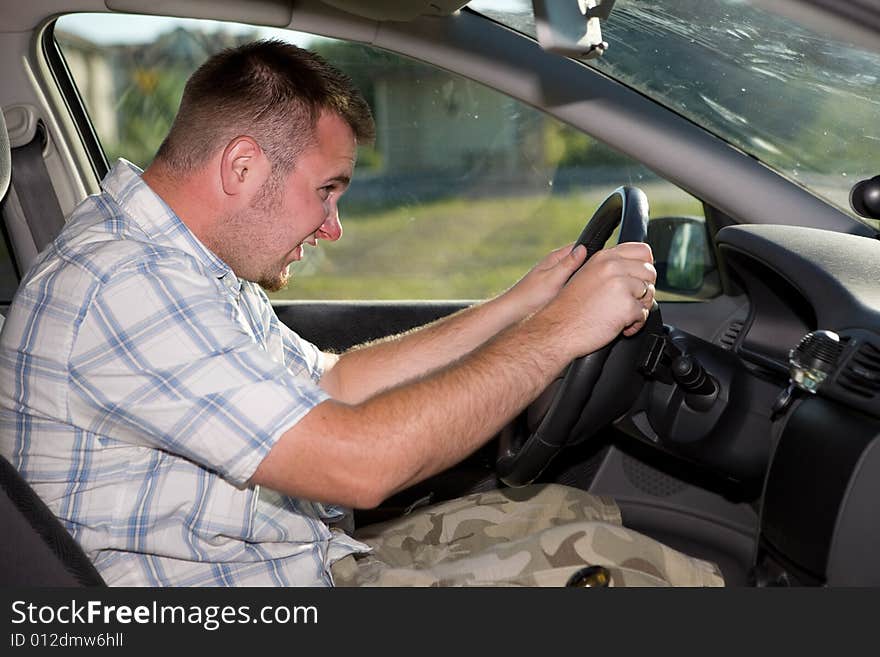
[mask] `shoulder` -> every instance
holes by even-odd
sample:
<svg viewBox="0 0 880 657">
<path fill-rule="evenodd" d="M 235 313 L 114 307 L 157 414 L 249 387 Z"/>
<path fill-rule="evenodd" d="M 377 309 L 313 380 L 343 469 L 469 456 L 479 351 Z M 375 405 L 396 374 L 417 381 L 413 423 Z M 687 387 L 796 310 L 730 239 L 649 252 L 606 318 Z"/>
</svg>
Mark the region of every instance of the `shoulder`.
<svg viewBox="0 0 880 657">
<path fill-rule="evenodd" d="M 126 238 L 119 236 L 107 236 L 103 239 L 82 240 L 78 239 L 58 239 L 39 259 L 21 284 L 24 289 L 52 287 L 53 292 L 72 300 L 92 289 L 93 293 L 99 289 L 120 284 L 126 279 L 155 275 L 161 272 L 178 276 L 190 276 L 197 279 L 205 275 L 204 269 L 193 256 L 181 250 L 145 240 Z"/>
<path fill-rule="evenodd" d="M 41 256 L 20 286 L 10 310 L 10 316 L 31 317 L 53 315 L 74 331 L 99 307 L 110 309 L 120 318 L 141 317 L 150 312 L 158 312 L 174 305 L 198 303 L 205 308 L 213 307 L 227 317 L 231 313 L 223 301 L 220 283 L 194 256 L 180 249 L 154 242 L 145 236 L 116 234 L 103 232 L 90 226 L 74 225 L 71 235 L 61 235 Z"/>
</svg>

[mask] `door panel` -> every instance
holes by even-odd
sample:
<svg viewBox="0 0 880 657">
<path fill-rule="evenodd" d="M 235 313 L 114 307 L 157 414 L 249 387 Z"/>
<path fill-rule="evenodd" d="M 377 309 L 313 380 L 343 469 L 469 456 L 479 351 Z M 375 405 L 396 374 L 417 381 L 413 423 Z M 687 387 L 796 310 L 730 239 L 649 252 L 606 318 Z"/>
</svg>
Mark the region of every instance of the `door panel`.
<svg viewBox="0 0 880 657">
<path fill-rule="evenodd" d="M 273 304 L 280 320 L 305 339 L 315 344 L 323 350 L 340 353 L 356 345 L 390 335 L 394 335 L 431 322 L 468 306 L 470 302 L 462 301 L 284 301 Z"/>
</svg>

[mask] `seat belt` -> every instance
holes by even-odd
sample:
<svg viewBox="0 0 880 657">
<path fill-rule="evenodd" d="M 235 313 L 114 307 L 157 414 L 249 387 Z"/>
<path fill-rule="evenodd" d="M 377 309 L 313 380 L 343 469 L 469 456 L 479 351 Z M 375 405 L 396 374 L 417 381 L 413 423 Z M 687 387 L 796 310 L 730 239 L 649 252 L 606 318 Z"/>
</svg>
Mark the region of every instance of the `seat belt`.
<svg viewBox="0 0 880 657">
<path fill-rule="evenodd" d="M 42 155 L 43 145 L 43 137 L 42 130 L 38 128 L 34 137 L 28 144 L 12 149 L 12 169 L 11 182 L 17 196 L 29 229 L 38 252 L 43 250 L 59 233 L 64 224 L 64 216 L 54 190 Z"/>
</svg>

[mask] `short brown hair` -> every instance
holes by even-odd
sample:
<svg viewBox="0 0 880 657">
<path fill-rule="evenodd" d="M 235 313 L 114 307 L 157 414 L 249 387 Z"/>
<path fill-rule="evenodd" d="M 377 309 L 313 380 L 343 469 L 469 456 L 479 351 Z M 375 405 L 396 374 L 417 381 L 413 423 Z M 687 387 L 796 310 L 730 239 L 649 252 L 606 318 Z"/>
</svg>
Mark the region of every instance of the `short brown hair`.
<svg viewBox="0 0 880 657">
<path fill-rule="evenodd" d="M 335 113 L 349 124 L 359 143 L 371 143 L 375 137 L 375 127 L 369 106 L 348 77 L 314 53 L 278 40 L 264 40 L 225 50 L 211 57 L 196 70 L 186 84 L 176 118 L 156 157 L 164 166 L 181 173 L 193 171 L 237 136 L 246 135 L 253 137 L 266 154 L 276 175 L 289 172 L 299 154 L 314 142 L 317 121 L 323 110 Z"/>
</svg>

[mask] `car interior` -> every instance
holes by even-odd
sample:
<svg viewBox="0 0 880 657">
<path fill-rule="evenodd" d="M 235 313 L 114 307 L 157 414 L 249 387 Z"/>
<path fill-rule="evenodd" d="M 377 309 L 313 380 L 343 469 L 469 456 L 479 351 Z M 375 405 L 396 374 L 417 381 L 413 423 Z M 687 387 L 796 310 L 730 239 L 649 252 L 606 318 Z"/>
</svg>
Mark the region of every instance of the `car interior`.
<svg viewBox="0 0 880 657">
<path fill-rule="evenodd" d="M 462 463 L 354 516 L 358 526 L 393 517 L 415 508 L 478 491 L 537 482 L 558 482 L 614 498 L 621 508 L 625 525 L 720 566 L 728 586 L 860 586 L 880 584 L 880 523 L 874 510 L 880 485 L 880 171 L 858 170 L 845 179 L 854 208 L 824 196 L 759 156 L 591 62 L 628 47 L 613 40 L 615 16 L 637 17 L 647 3 L 605 0 L 607 14 L 584 14 L 575 34 L 593 31 L 589 44 L 561 45 L 551 2 L 288 0 L 34 0 L 0 6 L 0 107 L 0 192 L 3 198 L 0 316 L 8 308 L 19 281 L 37 255 L 63 227 L 64 217 L 84 196 L 97 192 L 108 165 L 97 114 L 89 106 L 71 53 L 102 47 L 63 36 L 65 15 L 145 15 L 222 21 L 301 32 L 376 48 L 437 67 L 497 92 L 625 155 L 696 200 L 702 217 L 649 215 L 653 187 L 636 178 L 602 181 L 600 197 L 572 206 L 575 230 L 566 238 L 595 246 L 637 238 L 652 245 L 658 272 L 658 302 L 644 331 L 572 363 L 561 377 L 493 440 Z M 5 452 L 0 460 L 0 517 L 6 538 L 0 542 L 0 583 L 30 586 L 100 586 L 104 583 L 70 533 L 19 475 Z M 279 318 L 308 341 L 334 353 L 424 324 L 476 302 L 479 297 L 296 298 L 295 289 L 289 298 L 272 299 Z M 537 35 L 517 29 L 487 8 L 511 5 L 537 19 Z M 861 20 L 855 46 L 868 62 L 880 63 L 871 21 Z M 467 174 L 486 167 L 501 187 L 531 175 L 517 167 L 505 177 L 473 155 Z M 849 22 L 839 15 L 829 42 L 845 38 Z M 549 184 L 577 189 L 578 183 L 558 177 Z M 697 278 L 681 261 L 699 259 Z M 464 187 L 460 172 L 451 172 L 447 181 Z M 388 177 L 384 179 L 406 188 L 410 179 Z M 871 131 L 880 123 L 880 95 Z"/>
</svg>

